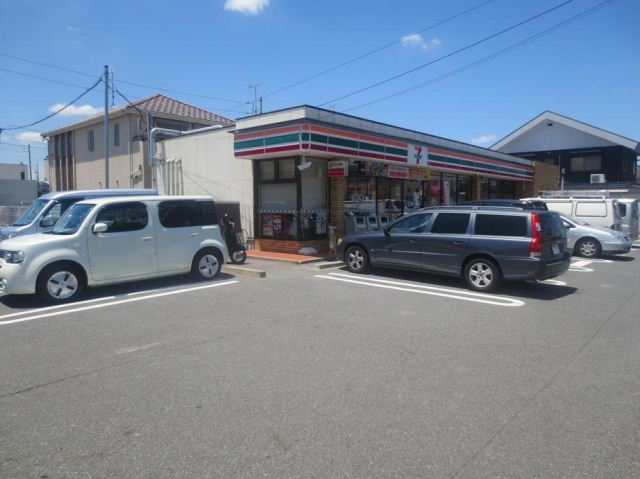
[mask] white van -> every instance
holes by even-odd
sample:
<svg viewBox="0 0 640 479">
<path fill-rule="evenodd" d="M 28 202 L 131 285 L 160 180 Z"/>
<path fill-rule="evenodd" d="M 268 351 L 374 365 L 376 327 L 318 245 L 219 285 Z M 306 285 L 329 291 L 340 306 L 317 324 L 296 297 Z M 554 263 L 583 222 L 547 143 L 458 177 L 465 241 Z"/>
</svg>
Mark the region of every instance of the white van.
<svg viewBox="0 0 640 479">
<path fill-rule="evenodd" d="M 102 197 L 157 195 L 157 191 L 153 189 L 101 189 L 97 190 L 74 190 L 48 193 L 41 196 L 34 201 L 11 225 L 0 228 L 0 241 L 14 237 L 50 231 L 61 216 L 69 207 L 79 201 L 87 199 Z"/>
<path fill-rule="evenodd" d="M 211 279 L 218 275 L 222 266 L 228 259 L 228 252 L 216 217 L 214 201 L 211 197 L 191 196 L 148 196 L 142 197 L 98 198 L 76 203 L 67 210 L 50 232 L 9 239 L 0 243 L 0 294 L 37 294 L 46 301 L 63 302 L 78 298 L 85 287 L 124 282 L 191 272 L 196 278 Z"/>
<path fill-rule="evenodd" d="M 567 216 L 572 216 L 577 218 L 594 226 L 599 226 L 621 231 L 621 219 L 616 199 L 600 197 L 539 197 L 537 198 L 526 198 L 523 200 L 530 200 L 543 201 L 549 210 L 556 211 Z"/>
<path fill-rule="evenodd" d="M 640 223 L 639 219 L 640 215 L 640 200 L 629 198 L 617 198 L 618 206 L 621 218 L 621 226 L 622 232 L 627 233 L 633 242 L 639 239 L 640 229 Z"/>
</svg>

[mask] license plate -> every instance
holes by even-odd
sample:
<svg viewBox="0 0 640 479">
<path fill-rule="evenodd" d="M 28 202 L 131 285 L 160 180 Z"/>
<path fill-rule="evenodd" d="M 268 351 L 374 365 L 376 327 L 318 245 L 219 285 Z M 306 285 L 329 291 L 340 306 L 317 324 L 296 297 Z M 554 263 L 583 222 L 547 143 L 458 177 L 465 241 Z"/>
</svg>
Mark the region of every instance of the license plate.
<svg viewBox="0 0 640 479">
<path fill-rule="evenodd" d="M 552 253 L 553 255 L 557 255 L 560 254 L 560 246 L 557 244 L 552 244 Z"/>
</svg>

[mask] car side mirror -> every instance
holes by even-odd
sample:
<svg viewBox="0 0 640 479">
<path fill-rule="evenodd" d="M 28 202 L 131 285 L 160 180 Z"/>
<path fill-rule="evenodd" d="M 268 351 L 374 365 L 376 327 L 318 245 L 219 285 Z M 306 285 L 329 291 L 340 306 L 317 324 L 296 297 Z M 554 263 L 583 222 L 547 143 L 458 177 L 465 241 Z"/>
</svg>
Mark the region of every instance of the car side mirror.
<svg viewBox="0 0 640 479">
<path fill-rule="evenodd" d="M 568 229 L 574 228 L 574 225 L 566 223 L 565 222 L 565 227 Z"/>
<path fill-rule="evenodd" d="M 40 223 L 40 226 L 46 228 L 54 226 L 55 222 L 53 218 L 53 217 L 48 215 L 43 218 Z"/>
<path fill-rule="evenodd" d="M 107 231 L 109 229 L 108 228 L 107 224 L 103 223 L 95 223 L 93 226 L 92 230 L 94 234 L 102 233 Z"/>
</svg>

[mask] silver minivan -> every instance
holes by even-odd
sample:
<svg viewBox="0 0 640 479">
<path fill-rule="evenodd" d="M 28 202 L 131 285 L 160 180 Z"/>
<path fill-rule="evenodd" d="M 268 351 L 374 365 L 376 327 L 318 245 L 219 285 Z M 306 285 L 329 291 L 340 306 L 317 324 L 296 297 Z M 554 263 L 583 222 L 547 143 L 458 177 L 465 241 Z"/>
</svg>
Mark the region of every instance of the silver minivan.
<svg viewBox="0 0 640 479">
<path fill-rule="evenodd" d="M 226 245 L 220 231 L 214 201 L 211 197 L 193 196 L 154 196 L 95 198 L 76 203 L 67 210 L 50 232 L 9 239 L 0 243 L 0 294 L 37 294 L 48 302 L 62 302 L 74 300 L 88 287 L 127 282 L 191 272 L 196 278 L 207 280 L 218 276 L 222 266 L 229 257 Z"/>
<path fill-rule="evenodd" d="M 11 225 L 0 228 L 0 241 L 18 236 L 28 235 L 38 233 L 44 233 L 50 231 L 65 211 L 72 205 L 80 201 L 87 199 L 103 197 L 134 196 L 142 195 L 146 196 L 159 194 L 153 189 L 101 189 L 97 190 L 76 190 L 48 193 L 37 198 Z"/>
<path fill-rule="evenodd" d="M 631 198 L 618 198 L 618 207 L 621 218 L 621 231 L 629 236 L 633 242 L 639 239 L 639 235 L 640 223 L 639 218 L 640 208 L 639 206 L 640 200 Z"/>
</svg>

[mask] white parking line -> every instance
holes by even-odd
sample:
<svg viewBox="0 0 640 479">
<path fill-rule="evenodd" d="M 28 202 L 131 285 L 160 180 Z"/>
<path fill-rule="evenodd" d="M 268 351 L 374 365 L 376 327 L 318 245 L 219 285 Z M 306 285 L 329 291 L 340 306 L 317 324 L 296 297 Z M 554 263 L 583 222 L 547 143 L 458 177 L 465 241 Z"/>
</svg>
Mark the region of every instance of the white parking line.
<svg viewBox="0 0 640 479">
<path fill-rule="evenodd" d="M 559 286 L 566 286 L 567 284 L 566 282 L 552 279 L 548 279 L 546 280 L 538 281 L 541 283 Z"/>
<path fill-rule="evenodd" d="M 195 291 L 234 284 L 238 283 L 237 279 L 223 282 L 188 288 L 168 291 L 144 296 L 138 296 L 125 299 L 75 308 L 75 307 L 61 311 L 48 312 L 6 321 L 0 321 L 0 326 L 56 316 L 97 309 L 150 299 Z M 36 311 L 49 310 L 63 306 L 63 305 L 29 311 L 30 313 Z M 106 299 L 101 297 L 100 299 L 90 300 L 83 302 L 84 304 L 98 301 Z M 14 313 L 13 315 L 24 314 L 26 313 Z M 7 315 L 0 318 L 1 319 L 12 315 Z"/>
<path fill-rule="evenodd" d="M 327 275 L 316 275 L 314 277 L 374 287 L 436 296 L 499 306 L 510 307 L 517 307 L 522 306 L 526 303 L 520 300 L 492 295 L 445 288 L 434 287 L 410 283 L 393 281 L 367 277 L 363 277 L 336 273 L 330 273 Z"/>
</svg>

